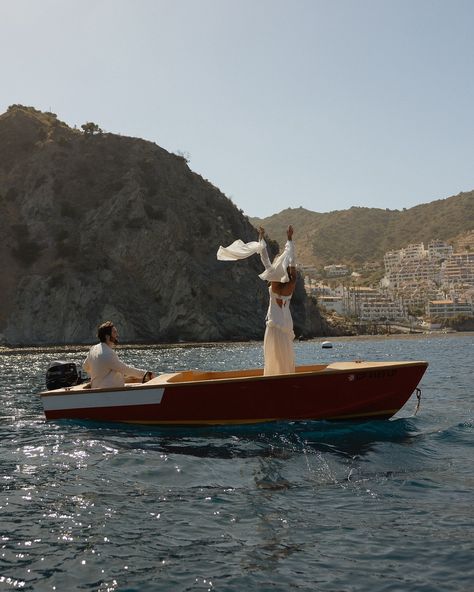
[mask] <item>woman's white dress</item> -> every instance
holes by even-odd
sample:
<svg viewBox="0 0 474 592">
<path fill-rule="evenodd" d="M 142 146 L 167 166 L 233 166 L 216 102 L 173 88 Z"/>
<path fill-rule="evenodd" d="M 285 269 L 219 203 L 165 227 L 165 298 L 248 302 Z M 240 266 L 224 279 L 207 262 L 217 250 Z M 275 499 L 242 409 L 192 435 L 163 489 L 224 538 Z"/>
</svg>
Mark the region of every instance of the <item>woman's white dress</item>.
<svg viewBox="0 0 474 592">
<path fill-rule="evenodd" d="M 274 292 L 269 284 L 269 305 L 266 318 L 266 327 L 264 339 L 264 376 L 289 373 L 295 372 L 295 359 L 293 345 L 294 336 L 292 316 L 290 310 L 291 295 L 283 296 Z M 289 280 L 287 273 L 287 267 L 295 264 L 295 255 L 293 241 L 287 241 L 283 253 L 275 258 L 271 264 L 265 244 L 260 253 L 265 270 L 259 277 L 268 281 L 285 282 Z"/>
<path fill-rule="evenodd" d="M 290 310 L 290 304 L 291 296 L 284 296 L 274 293 L 270 285 L 269 290 L 269 305 L 266 320 L 266 327 L 264 339 L 264 375 L 270 375 L 290 373 L 295 371 L 295 359 L 293 345 L 294 336 L 292 316 Z"/>
</svg>

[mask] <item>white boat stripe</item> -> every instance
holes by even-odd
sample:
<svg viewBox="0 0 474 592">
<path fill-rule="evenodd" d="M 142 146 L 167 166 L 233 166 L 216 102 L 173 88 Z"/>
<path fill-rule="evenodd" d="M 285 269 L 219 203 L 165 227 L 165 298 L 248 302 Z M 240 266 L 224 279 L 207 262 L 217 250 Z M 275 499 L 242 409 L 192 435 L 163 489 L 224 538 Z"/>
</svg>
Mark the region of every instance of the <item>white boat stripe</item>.
<svg viewBox="0 0 474 592">
<path fill-rule="evenodd" d="M 43 406 L 45 411 L 65 409 L 77 409 L 107 407 L 113 407 L 143 405 L 160 404 L 164 393 L 164 388 L 155 388 L 157 389 L 136 390 L 105 392 L 86 392 L 82 391 L 78 393 L 72 392 L 66 395 L 60 394 L 56 396 L 50 393 L 46 396 L 42 397 Z"/>
</svg>

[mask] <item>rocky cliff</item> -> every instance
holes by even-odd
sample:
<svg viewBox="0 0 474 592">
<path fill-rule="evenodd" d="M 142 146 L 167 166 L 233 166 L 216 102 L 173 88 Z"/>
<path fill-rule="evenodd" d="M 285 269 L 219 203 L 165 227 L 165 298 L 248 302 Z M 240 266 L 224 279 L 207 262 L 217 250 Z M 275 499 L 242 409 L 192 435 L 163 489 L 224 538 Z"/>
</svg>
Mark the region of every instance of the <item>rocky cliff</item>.
<svg viewBox="0 0 474 592">
<path fill-rule="evenodd" d="M 43 113 L 30 107 L 12 106 L 0 119 L 0 343 L 25 344 L 87 343 L 95 340 L 95 328 L 100 321 L 111 319 L 119 326 L 122 341 L 139 342 L 213 341 L 258 339 L 262 337 L 268 296 L 266 286 L 257 276 L 262 268 L 257 256 L 235 264 L 216 261 L 216 249 L 237 239 L 255 240 L 257 233 L 246 217 L 213 185 L 190 170 L 185 159 L 145 140 L 104 133 L 90 127 L 84 132 L 69 127 L 51 113 Z M 301 281 L 293 299 L 294 331 L 301 336 L 325 335 L 328 330 L 317 309 L 306 299 Z"/>
</svg>

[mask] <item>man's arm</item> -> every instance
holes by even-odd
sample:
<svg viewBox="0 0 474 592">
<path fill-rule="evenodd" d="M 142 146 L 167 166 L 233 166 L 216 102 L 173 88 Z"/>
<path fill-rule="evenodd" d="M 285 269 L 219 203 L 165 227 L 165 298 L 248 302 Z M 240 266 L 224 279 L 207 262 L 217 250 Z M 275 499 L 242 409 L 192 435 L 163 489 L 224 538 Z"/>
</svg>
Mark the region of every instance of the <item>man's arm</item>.
<svg viewBox="0 0 474 592">
<path fill-rule="evenodd" d="M 136 378 L 143 378 L 147 370 L 136 368 L 132 366 L 126 364 L 119 359 L 115 351 L 111 349 L 109 354 L 107 357 L 107 363 L 111 369 L 122 374 L 124 376 L 132 376 Z"/>
<path fill-rule="evenodd" d="M 89 375 L 91 370 L 90 361 L 90 355 L 89 352 L 82 366 L 85 372 L 87 372 Z"/>
</svg>

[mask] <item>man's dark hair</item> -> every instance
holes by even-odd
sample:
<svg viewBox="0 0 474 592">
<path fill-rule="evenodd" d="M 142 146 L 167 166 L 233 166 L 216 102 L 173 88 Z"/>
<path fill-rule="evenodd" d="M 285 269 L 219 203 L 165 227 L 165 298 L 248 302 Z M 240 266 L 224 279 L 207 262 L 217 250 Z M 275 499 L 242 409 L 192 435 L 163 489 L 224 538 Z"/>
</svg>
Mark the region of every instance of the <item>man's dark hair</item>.
<svg viewBox="0 0 474 592">
<path fill-rule="evenodd" d="M 107 334 L 110 338 L 114 325 L 111 321 L 107 321 L 103 323 L 98 327 L 97 335 L 101 343 L 102 342 L 106 342 L 106 338 Z"/>
</svg>

